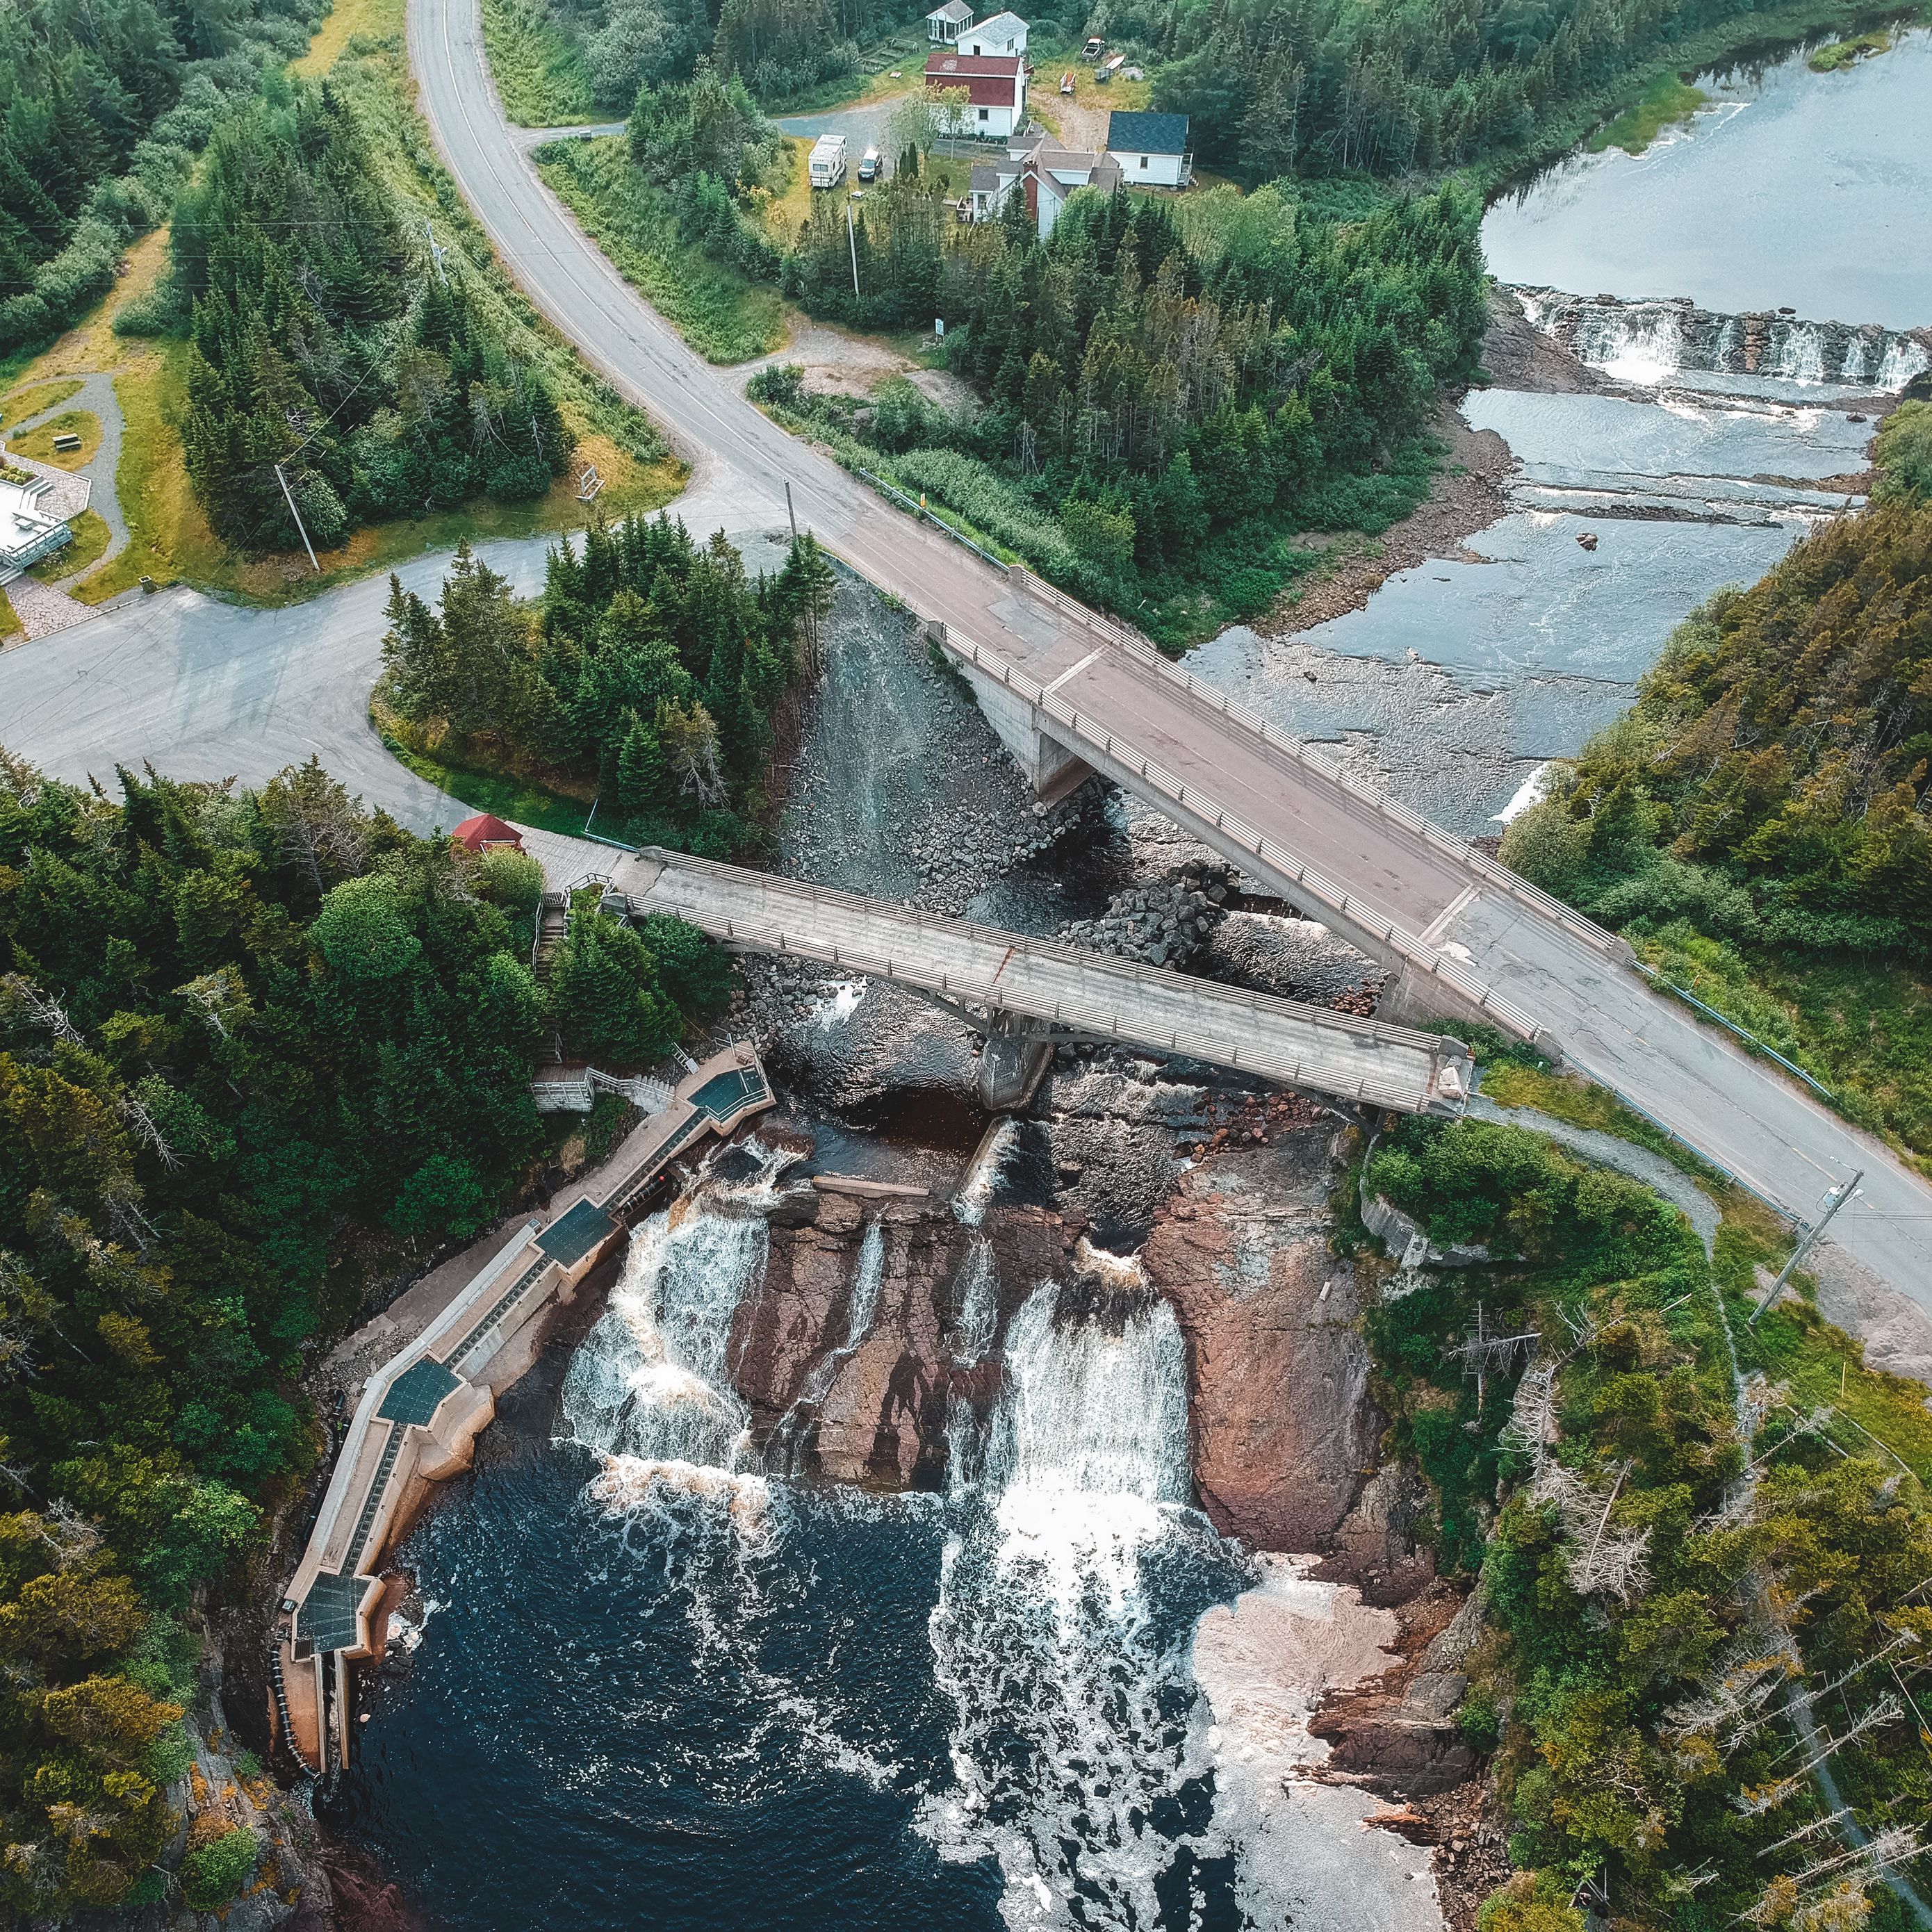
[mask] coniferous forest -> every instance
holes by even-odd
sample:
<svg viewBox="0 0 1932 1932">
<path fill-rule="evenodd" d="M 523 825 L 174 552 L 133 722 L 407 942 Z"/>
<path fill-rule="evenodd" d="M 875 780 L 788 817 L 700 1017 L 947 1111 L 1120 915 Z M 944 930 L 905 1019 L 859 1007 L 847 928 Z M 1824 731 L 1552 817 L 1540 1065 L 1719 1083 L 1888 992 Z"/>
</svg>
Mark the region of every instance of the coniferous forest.
<svg viewBox="0 0 1932 1932">
<path fill-rule="evenodd" d="M 74 321 L 112 284 L 125 244 L 165 218 L 176 193 L 224 116 L 254 93 L 264 72 L 302 50 L 323 8 L 316 0 L 41 0 L 0 10 L 0 355 L 41 340 Z"/>
<path fill-rule="evenodd" d="M 638 517 L 562 542 L 549 554 L 545 591 L 534 609 L 518 602 L 504 578 L 460 549 L 435 608 L 392 581 L 379 706 L 407 727 L 412 737 L 488 768 L 594 784 L 601 830 L 722 856 L 744 844 L 760 810 L 776 724 L 800 670 L 811 658 L 833 584 L 831 567 L 808 536 L 796 544 L 776 575 L 748 578 L 740 554 L 719 533 L 700 548 L 679 522 Z"/>
<path fill-rule="evenodd" d="M 634 1060 L 662 1054 L 688 1013 L 716 1012 L 723 982 L 698 934 L 668 921 L 658 950 L 614 922 L 586 920 L 542 988 L 530 965 L 538 868 L 518 854 L 468 854 L 365 811 L 312 761 L 254 792 L 121 772 L 117 799 L 51 781 L 0 753 L 0 1903 L 21 1916 L 160 1898 L 154 1860 L 174 1825 L 163 1790 L 184 1771 L 176 1612 L 255 1549 L 268 1516 L 314 1465 L 319 1431 L 298 1383 L 313 1338 L 337 1331 L 364 1292 L 344 1257 L 469 1238 L 490 1222 L 544 1145 L 528 1083 L 538 1046 L 551 1030 Z"/>
<path fill-rule="evenodd" d="M 1211 193 L 1184 206 L 1126 195 L 1076 196 L 1044 243 L 1024 218 L 956 229 L 934 194 L 904 174 L 884 194 L 868 196 L 856 236 L 862 297 L 853 299 L 848 236 L 836 210 L 816 208 L 787 266 L 788 283 L 812 310 L 873 326 L 904 326 L 930 310 L 949 315 L 948 362 L 986 397 L 982 410 L 949 412 L 903 380 L 880 386 L 868 403 L 806 394 L 796 372 L 780 366 L 754 379 L 751 392 L 842 442 L 847 457 L 941 503 L 1071 590 L 1140 616 L 1159 636 L 1260 610 L 1295 567 L 1285 535 L 1308 527 L 1380 527 L 1411 506 L 1425 486 L 1433 457 L 1425 438 L 1439 386 L 1472 374 L 1485 322 L 1478 202 L 1452 189 L 1384 205 L 1358 222 L 1322 219 L 1284 188 Z"/>
<path fill-rule="evenodd" d="M 250 110 L 224 124 L 176 212 L 172 236 L 174 296 L 190 314 L 192 346 L 182 435 L 189 475 L 216 532 L 239 550 L 292 547 L 301 541 L 273 470 L 281 463 L 310 542 L 331 547 L 356 524 L 452 506 L 484 494 L 506 500 L 542 496 L 567 466 L 573 442 L 541 370 L 514 358 L 478 312 L 460 280 L 448 281 L 405 242 L 394 202 L 376 180 L 356 119 L 328 86 L 274 82 Z"/>
</svg>

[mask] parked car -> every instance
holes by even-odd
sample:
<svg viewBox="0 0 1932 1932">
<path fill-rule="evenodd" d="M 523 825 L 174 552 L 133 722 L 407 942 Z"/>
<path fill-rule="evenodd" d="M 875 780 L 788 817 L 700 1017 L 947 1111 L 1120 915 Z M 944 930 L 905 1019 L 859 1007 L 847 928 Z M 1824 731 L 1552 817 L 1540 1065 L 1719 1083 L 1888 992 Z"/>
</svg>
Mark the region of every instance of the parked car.
<svg viewBox="0 0 1932 1932">
<path fill-rule="evenodd" d="M 862 183 L 871 183 L 879 178 L 881 164 L 880 152 L 876 146 L 868 146 L 862 155 L 857 170 L 857 180 Z"/>
<path fill-rule="evenodd" d="M 1103 51 L 1104 40 L 1101 36 L 1095 35 L 1090 38 L 1085 44 L 1082 56 L 1083 61 L 1097 62 Z"/>
</svg>

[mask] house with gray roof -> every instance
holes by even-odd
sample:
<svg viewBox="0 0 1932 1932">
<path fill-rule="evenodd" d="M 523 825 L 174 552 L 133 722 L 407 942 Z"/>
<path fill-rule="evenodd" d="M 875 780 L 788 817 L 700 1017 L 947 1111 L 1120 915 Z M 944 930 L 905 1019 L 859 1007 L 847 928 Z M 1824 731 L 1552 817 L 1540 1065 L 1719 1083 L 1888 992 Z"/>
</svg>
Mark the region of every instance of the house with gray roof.
<svg viewBox="0 0 1932 1932">
<path fill-rule="evenodd" d="M 1106 152 L 1118 162 L 1127 186 L 1185 187 L 1192 179 L 1192 155 L 1187 147 L 1189 116 L 1172 113 L 1116 111 L 1110 114 Z"/>
</svg>

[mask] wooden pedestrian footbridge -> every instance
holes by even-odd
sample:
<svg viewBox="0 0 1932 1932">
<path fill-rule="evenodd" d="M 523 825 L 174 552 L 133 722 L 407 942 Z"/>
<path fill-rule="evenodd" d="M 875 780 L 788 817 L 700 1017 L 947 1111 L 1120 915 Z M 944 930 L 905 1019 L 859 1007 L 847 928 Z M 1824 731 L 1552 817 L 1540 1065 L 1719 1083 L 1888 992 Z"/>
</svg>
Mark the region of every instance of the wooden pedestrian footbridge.
<svg viewBox="0 0 1932 1932">
<path fill-rule="evenodd" d="M 279 1602 L 271 1673 L 279 1733 L 310 1771 L 326 1776 L 346 1762 L 351 1720 L 350 1662 L 374 1654 L 382 1558 L 418 1511 L 432 1485 L 468 1467 L 476 1436 L 494 1417 L 496 1397 L 530 1366 L 542 1332 L 544 1312 L 564 1300 L 625 1236 L 628 1219 L 644 1207 L 673 1158 L 707 1136 L 724 1137 L 772 1100 L 756 1052 L 741 1043 L 693 1068 L 658 1108 L 633 1130 L 590 1189 L 579 1190 L 547 1216 L 522 1224 L 424 1330 L 370 1375 L 346 1429 L 304 1556 Z"/>
</svg>

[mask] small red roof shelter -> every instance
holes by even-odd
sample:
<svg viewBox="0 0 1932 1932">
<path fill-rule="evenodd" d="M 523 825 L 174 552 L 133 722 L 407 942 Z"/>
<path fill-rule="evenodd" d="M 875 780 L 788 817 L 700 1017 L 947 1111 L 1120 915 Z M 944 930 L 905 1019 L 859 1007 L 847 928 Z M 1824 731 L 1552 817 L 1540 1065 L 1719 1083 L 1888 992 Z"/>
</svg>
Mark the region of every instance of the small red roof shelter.
<svg viewBox="0 0 1932 1932">
<path fill-rule="evenodd" d="M 480 853 L 502 848 L 523 851 L 520 834 L 514 827 L 494 815 L 479 813 L 458 824 L 451 836 L 470 853 Z"/>
</svg>

